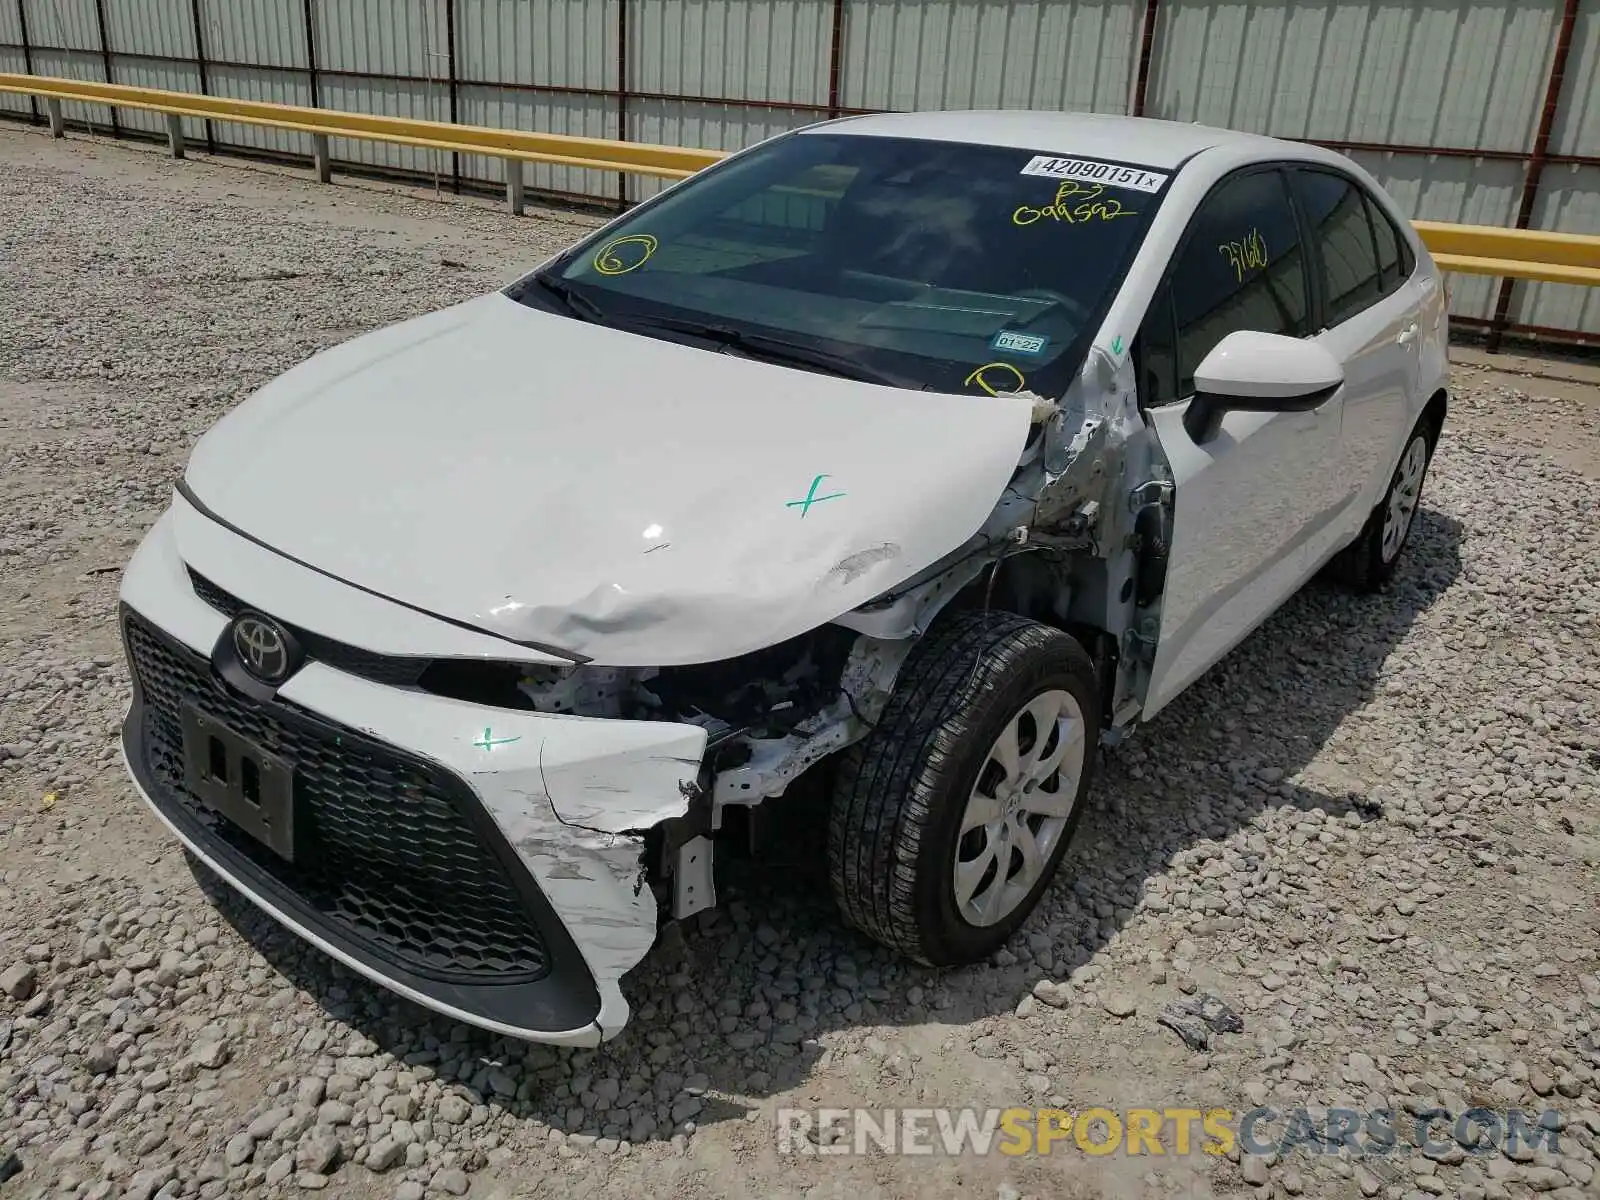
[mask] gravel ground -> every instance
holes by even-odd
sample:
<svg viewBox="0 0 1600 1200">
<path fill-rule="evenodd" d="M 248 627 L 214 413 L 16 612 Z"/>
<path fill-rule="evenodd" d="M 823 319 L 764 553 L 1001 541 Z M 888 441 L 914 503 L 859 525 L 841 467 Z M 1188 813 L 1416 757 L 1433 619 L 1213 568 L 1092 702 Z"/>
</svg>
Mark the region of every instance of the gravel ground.
<svg viewBox="0 0 1600 1200">
<path fill-rule="evenodd" d="M 319 187 L 289 171 L 198 159 L 177 165 L 146 149 L 0 127 L 0 1044 L 0 1158 L 14 1149 L 23 1169 L 3 1196 L 425 1196 L 745 1195 L 826 1197 L 1215 1195 L 1600 1196 L 1600 794 L 1599 388 L 1465 367 L 1406 565 L 1388 595 L 1357 598 L 1316 583 L 1107 763 L 1085 828 L 1047 902 L 1014 945 L 984 966 L 941 974 L 911 967 L 840 928 L 808 863 L 734 875 L 722 909 L 669 934 L 630 980 L 635 1022 L 598 1052 L 558 1052 L 494 1039 L 432 1017 L 342 972 L 192 869 L 125 784 L 115 741 L 128 687 L 112 621 L 119 569 L 162 506 L 195 437 L 256 386 L 322 346 L 493 287 L 577 234 L 588 218 L 553 213 L 515 222 L 484 205 L 368 186 Z M 797 1158 L 776 1153 L 774 1110 L 784 1105 L 1050 1105 L 1072 1108 L 1310 1106 L 1557 1109 L 1560 1154 L 1443 1145 L 1376 1156 L 1091 1156 Z M 1234 1009 L 1244 1027 L 1195 1052 L 1155 1019 L 1165 1004 L 1209 990 Z"/>
</svg>

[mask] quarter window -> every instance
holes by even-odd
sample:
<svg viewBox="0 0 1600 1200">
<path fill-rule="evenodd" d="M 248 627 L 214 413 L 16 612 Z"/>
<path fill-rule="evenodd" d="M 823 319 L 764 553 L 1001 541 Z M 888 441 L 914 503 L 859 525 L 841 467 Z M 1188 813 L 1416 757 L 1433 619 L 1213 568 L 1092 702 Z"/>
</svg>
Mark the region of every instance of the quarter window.
<svg viewBox="0 0 1600 1200">
<path fill-rule="evenodd" d="M 1325 326 L 1334 327 L 1376 303 L 1385 293 L 1384 274 L 1363 194 L 1353 181 L 1331 172 L 1304 170 L 1295 173 L 1297 191 L 1319 249 Z M 1394 250 L 1397 274 L 1399 245 Z"/>
<path fill-rule="evenodd" d="M 1369 193 L 1364 192 L 1370 220 L 1374 231 L 1381 274 L 1381 291 L 1386 296 L 1396 291 L 1410 278 L 1415 262 L 1410 258 L 1405 240 L 1386 212 Z"/>
<path fill-rule="evenodd" d="M 1170 403 L 1194 392 L 1193 374 L 1202 360 L 1227 334 L 1244 329 L 1301 337 L 1309 332 L 1307 279 L 1298 227 L 1281 172 L 1267 169 L 1233 177 L 1210 194 L 1197 212 L 1167 282 L 1158 293 L 1140 337 L 1141 380 L 1148 404 Z"/>
</svg>

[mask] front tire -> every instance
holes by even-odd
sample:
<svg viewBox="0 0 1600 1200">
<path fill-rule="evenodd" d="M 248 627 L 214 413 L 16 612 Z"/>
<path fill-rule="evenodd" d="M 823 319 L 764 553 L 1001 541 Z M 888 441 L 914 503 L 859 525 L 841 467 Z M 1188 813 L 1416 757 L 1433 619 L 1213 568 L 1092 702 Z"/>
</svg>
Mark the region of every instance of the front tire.
<svg viewBox="0 0 1600 1200">
<path fill-rule="evenodd" d="M 842 757 L 835 784 L 829 830 L 830 879 L 836 902 L 849 923 L 876 940 L 930 966 L 976 961 L 996 951 L 1025 921 L 1048 886 L 1081 819 L 1100 729 L 1099 690 L 1092 661 L 1073 637 L 1011 613 L 981 612 L 959 615 L 928 635 L 909 657 L 877 728 Z"/>
</svg>

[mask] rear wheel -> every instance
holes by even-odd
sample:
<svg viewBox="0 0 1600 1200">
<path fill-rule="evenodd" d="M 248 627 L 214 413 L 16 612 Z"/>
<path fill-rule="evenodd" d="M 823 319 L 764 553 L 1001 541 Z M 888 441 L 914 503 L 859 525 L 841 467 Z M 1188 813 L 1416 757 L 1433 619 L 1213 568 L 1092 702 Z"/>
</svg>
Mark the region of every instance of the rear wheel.
<svg viewBox="0 0 1600 1200">
<path fill-rule="evenodd" d="M 890 947 L 933 966 L 973 961 L 998 949 L 1027 918 L 1050 883 L 1082 815 L 1100 723 L 1096 670 L 1080 645 L 1064 633 L 1013 614 L 988 612 L 960 615 L 929 635 L 908 660 L 878 728 L 842 758 L 832 801 L 829 853 L 832 890 L 848 922 Z"/>
<path fill-rule="evenodd" d="M 1360 590 L 1376 591 L 1389 581 L 1397 567 L 1413 526 L 1433 446 L 1433 430 L 1424 420 L 1413 430 L 1382 500 L 1372 513 L 1358 538 L 1333 561 L 1334 573 L 1347 584 Z"/>
</svg>

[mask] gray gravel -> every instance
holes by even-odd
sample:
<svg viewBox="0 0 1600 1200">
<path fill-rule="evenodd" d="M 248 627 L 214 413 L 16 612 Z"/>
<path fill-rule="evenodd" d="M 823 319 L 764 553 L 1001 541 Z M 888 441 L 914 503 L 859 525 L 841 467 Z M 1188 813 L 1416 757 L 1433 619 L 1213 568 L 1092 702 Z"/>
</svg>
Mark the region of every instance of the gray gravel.
<svg viewBox="0 0 1600 1200">
<path fill-rule="evenodd" d="M 596 1052 L 563 1052 L 501 1040 L 434 1018 L 357 979 L 282 933 L 180 856 L 123 783 L 116 738 L 128 686 L 112 623 L 117 575 L 204 428 L 271 375 L 351 334 L 487 290 L 577 234 L 584 218 L 510 220 L 482 205 L 348 186 L 321 190 L 295 173 L 193 161 L 0 127 L 0 838 L 0 1156 L 15 1148 L 25 1168 L 4 1195 L 84 1197 L 645 1195 L 894 1196 L 1216 1195 L 1600 1196 L 1600 795 L 1600 545 L 1596 535 L 1600 439 L 1564 443 L 1562 462 L 1493 428 L 1508 403 L 1562 436 L 1593 433 L 1600 395 L 1542 399 L 1541 382 L 1461 370 L 1457 405 L 1424 499 L 1408 563 L 1387 596 L 1354 597 L 1317 583 L 1107 763 L 1085 831 L 1037 918 L 990 965 L 940 974 L 913 967 L 840 928 L 807 862 L 733 873 L 722 908 L 670 933 L 627 984 L 637 1015 L 624 1037 Z M 775 1107 L 846 1105 L 1226 1106 L 1558 1109 L 1561 1154 L 1441 1146 L 1377 1155 L 1131 1159 L 779 1159 L 773 1151 Z M 1199 1012 L 1215 997 L 1233 1013 L 1193 1051 L 1160 1015 Z"/>
</svg>

